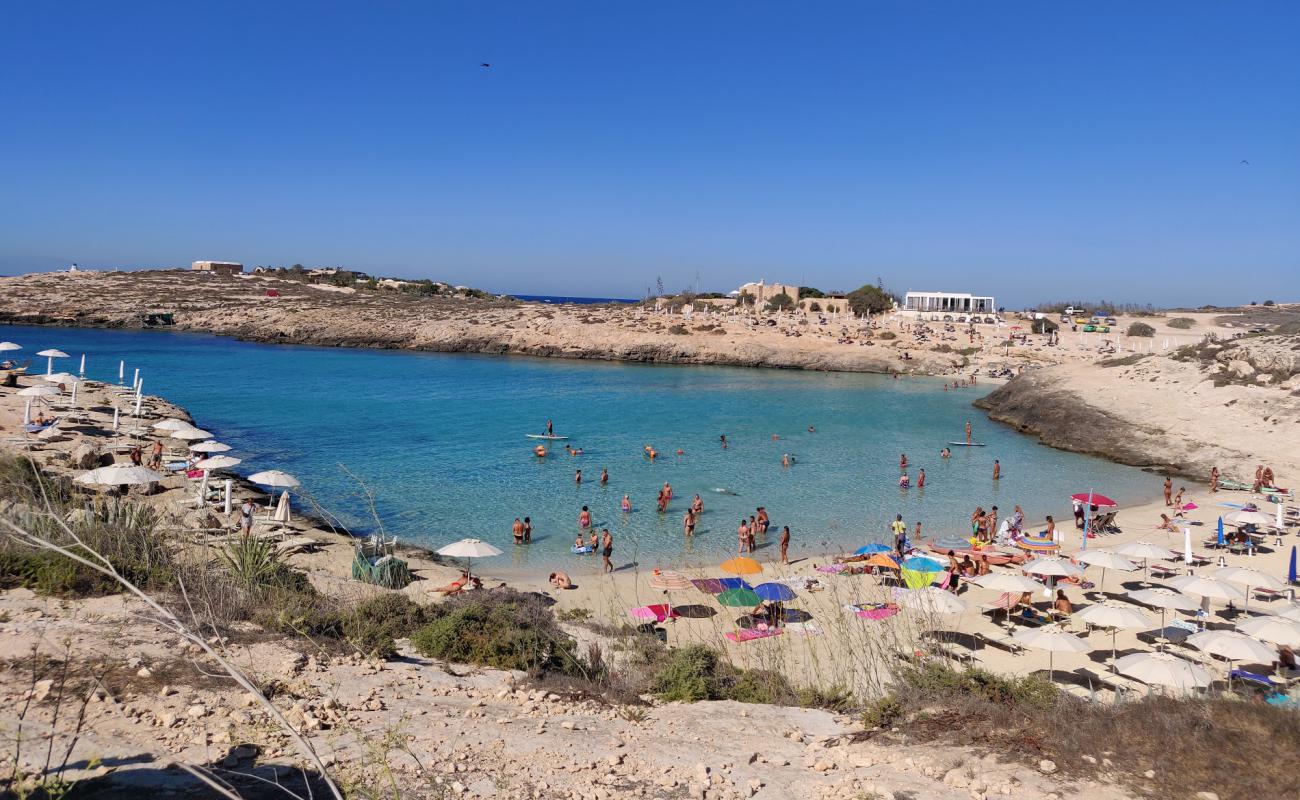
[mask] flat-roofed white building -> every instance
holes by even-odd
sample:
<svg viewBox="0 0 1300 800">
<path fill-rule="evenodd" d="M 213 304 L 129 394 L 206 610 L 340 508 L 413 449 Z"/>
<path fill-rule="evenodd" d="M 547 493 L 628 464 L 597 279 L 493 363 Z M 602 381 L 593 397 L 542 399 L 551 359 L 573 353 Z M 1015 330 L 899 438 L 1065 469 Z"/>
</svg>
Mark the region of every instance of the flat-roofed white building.
<svg viewBox="0 0 1300 800">
<path fill-rule="evenodd" d="M 241 263 L 203 260 L 193 262 L 191 267 L 192 271 L 198 271 L 212 273 L 231 275 L 243 273 L 244 268 Z"/>
<path fill-rule="evenodd" d="M 941 313 L 956 314 L 995 314 L 997 309 L 994 297 L 973 295 L 968 293 L 909 291 L 905 296 L 902 311 L 917 314 Z"/>
</svg>

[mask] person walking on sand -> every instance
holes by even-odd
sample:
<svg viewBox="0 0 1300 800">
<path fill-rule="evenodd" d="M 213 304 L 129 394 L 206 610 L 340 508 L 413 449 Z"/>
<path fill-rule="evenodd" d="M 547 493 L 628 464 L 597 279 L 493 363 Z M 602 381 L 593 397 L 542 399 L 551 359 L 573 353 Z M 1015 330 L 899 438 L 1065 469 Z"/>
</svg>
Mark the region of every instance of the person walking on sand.
<svg viewBox="0 0 1300 800">
<path fill-rule="evenodd" d="M 156 469 L 162 468 L 163 445 L 161 440 L 155 440 L 151 449 L 151 458 L 149 463 L 151 468 Z"/>
<path fill-rule="evenodd" d="M 790 527 L 787 525 L 782 527 L 782 533 L 779 541 L 780 559 L 780 564 L 789 564 L 788 557 L 788 549 L 790 541 Z"/>
<path fill-rule="evenodd" d="M 1217 465 L 1212 467 L 1210 474 L 1210 489 L 1213 494 L 1218 492 L 1220 474 Z"/>
<path fill-rule="evenodd" d="M 900 558 L 903 556 L 906 544 L 906 527 L 901 514 L 897 514 L 895 520 L 891 524 L 891 530 L 894 536 L 895 544 L 895 548 Z"/>
<path fill-rule="evenodd" d="M 516 518 L 513 523 L 512 528 L 512 534 L 516 545 L 519 545 L 523 543 L 523 524 L 520 518 Z"/>
<path fill-rule="evenodd" d="M 1180 487 L 1175 497 L 1173 505 L 1176 511 L 1180 511 L 1182 510 L 1185 487 Z"/>
<path fill-rule="evenodd" d="M 255 508 L 252 498 L 246 498 L 240 508 L 240 525 L 241 531 L 244 536 L 249 536 L 252 530 Z"/>
<path fill-rule="evenodd" d="M 965 424 L 965 434 L 966 444 L 969 445 L 972 443 L 972 426 L 969 420 Z"/>
<path fill-rule="evenodd" d="M 608 573 L 614 571 L 611 560 L 613 550 L 614 540 L 612 535 L 608 529 L 602 529 L 602 548 L 603 570 Z"/>
<path fill-rule="evenodd" d="M 1173 506 L 1172 497 L 1172 486 L 1173 486 L 1171 477 L 1166 477 L 1163 487 L 1164 501 L 1166 506 Z"/>
<path fill-rule="evenodd" d="M 1000 479 L 1000 464 L 999 460 L 995 459 L 993 469 L 992 479 L 996 481 Z"/>
<path fill-rule="evenodd" d="M 924 468 L 920 468 L 918 472 L 917 489 L 923 489 L 925 485 L 926 476 Z"/>
</svg>

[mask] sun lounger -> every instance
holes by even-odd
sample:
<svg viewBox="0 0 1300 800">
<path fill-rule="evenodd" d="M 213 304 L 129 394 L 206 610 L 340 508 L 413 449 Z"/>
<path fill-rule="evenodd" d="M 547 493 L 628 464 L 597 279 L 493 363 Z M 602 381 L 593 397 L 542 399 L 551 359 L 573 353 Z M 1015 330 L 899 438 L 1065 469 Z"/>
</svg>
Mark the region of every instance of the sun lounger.
<svg viewBox="0 0 1300 800">
<path fill-rule="evenodd" d="M 1023 653 L 1024 647 L 1009 636 L 992 634 L 981 632 L 974 634 L 981 640 L 992 646 L 1007 650 L 1015 654 Z"/>
<path fill-rule="evenodd" d="M 1166 579 L 1179 575 L 1179 569 L 1158 564 L 1154 564 L 1149 567 L 1150 576 L 1161 579 Z"/>
<path fill-rule="evenodd" d="M 780 628 L 766 628 L 764 629 L 745 629 L 734 632 L 729 632 L 723 635 L 732 642 L 741 643 L 751 641 L 758 639 L 769 638 L 781 635 L 784 631 Z"/>
<path fill-rule="evenodd" d="M 1273 590 L 1265 587 L 1255 587 L 1251 590 L 1258 599 L 1272 601 L 1286 596 L 1286 591 Z"/>
<path fill-rule="evenodd" d="M 982 604 L 980 608 L 987 611 L 999 611 L 1008 612 L 1018 606 L 1022 595 L 1021 593 L 1013 592 L 1003 592 L 997 599 L 990 603 Z"/>
</svg>

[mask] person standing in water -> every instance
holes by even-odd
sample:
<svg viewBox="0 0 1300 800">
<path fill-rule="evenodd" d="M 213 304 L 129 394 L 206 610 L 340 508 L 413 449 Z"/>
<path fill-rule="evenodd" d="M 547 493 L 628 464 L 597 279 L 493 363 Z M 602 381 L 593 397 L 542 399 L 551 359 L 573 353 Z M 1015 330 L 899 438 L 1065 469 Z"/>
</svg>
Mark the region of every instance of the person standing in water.
<svg viewBox="0 0 1300 800">
<path fill-rule="evenodd" d="M 622 499 L 621 504 L 621 508 L 624 514 L 630 513 L 632 509 L 632 506 L 629 495 L 625 494 Z"/>
<path fill-rule="evenodd" d="M 512 526 L 512 534 L 516 545 L 523 544 L 523 524 L 520 518 L 516 518 Z"/>
<path fill-rule="evenodd" d="M 691 509 L 687 509 L 683 518 L 683 531 L 685 536 L 689 538 L 693 536 L 696 522 L 694 513 Z"/>
<path fill-rule="evenodd" d="M 737 530 L 738 537 L 739 553 L 743 553 L 747 552 L 749 540 L 749 532 L 746 519 L 742 517 Z"/>
<path fill-rule="evenodd" d="M 692 510 L 697 516 L 703 512 L 704 506 L 701 496 L 697 493 L 694 497 L 691 507 Z"/>
<path fill-rule="evenodd" d="M 899 465 L 900 471 L 906 471 L 908 466 L 908 461 L 907 457 L 905 453 L 900 454 L 900 460 Z"/>
<path fill-rule="evenodd" d="M 965 432 L 966 444 L 969 445 L 972 443 L 972 426 L 969 420 L 965 424 Z"/>
<path fill-rule="evenodd" d="M 575 484 L 581 484 L 582 480 L 582 473 L 581 469 L 577 469 L 575 473 Z"/>
<path fill-rule="evenodd" d="M 523 521 L 523 534 L 525 543 L 531 543 L 532 529 L 531 521 L 530 517 L 526 516 Z"/>
<path fill-rule="evenodd" d="M 727 449 L 728 445 L 726 434 L 721 434 L 720 437 L 721 449 Z"/>
<path fill-rule="evenodd" d="M 601 476 L 599 481 L 602 486 L 608 484 L 609 477 L 607 468 L 602 468 Z"/>
<path fill-rule="evenodd" d="M 917 489 L 923 489 L 925 485 L 926 476 L 924 468 L 920 468 L 918 473 Z"/>
<path fill-rule="evenodd" d="M 946 459 L 950 458 L 951 452 L 949 447 L 944 447 L 941 451 L 941 458 Z"/>
<path fill-rule="evenodd" d="M 996 481 L 1000 479 L 1000 463 L 998 459 L 995 459 L 993 469 L 992 479 Z"/>
<path fill-rule="evenodd" d="M 591 515 L 588 507 L 584 505 L 581 509 L 578 519 L 579 528 L 591 528 Z"/>
<path fill-rule="evenodd" d="M 789 564 L 788 557 L 788 549 L 790 541 L 790 527 L 787 525 L 782 527 L 782 533 L 779 541 L 779 545 L 782 564 Z"/>
</svg>

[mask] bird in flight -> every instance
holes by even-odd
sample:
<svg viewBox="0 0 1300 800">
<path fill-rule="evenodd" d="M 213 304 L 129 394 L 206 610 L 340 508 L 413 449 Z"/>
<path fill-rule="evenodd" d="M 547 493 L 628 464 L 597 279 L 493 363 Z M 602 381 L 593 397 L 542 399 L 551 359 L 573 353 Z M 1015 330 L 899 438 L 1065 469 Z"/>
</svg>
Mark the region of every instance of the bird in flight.
<svg viewBox="0 0 1300 800">
<path fill-rule="evenodd" d="M 490 68 L 492 64 L 484 62 L 480 64 L 481 69 L 482 68 Z"/>
</svg>

